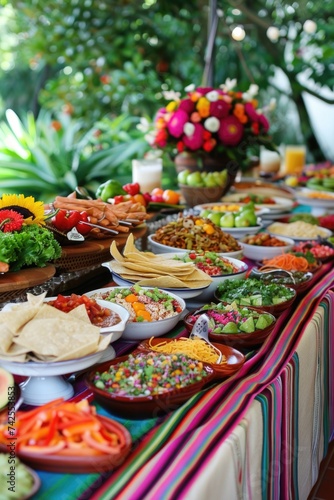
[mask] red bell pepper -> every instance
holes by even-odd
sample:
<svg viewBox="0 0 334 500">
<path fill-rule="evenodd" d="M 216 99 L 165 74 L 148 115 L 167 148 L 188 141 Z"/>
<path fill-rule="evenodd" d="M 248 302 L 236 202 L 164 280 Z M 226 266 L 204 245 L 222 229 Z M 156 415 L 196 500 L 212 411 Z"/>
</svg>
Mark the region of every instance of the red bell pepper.
<svg viewBox="0 0 334 500">
<path fill-rule="evenodd" d="M 65 209 L 60 209 L 52 219 L 52 222 L 56 229 L 66 233 L 70 231 L 74 227 L 79 223 L 80 217 L 80 213 L 77 211 L 68 211 Z"/>
<path fill-rule="evenodd" d="M 123 185 L 123 189 L 129 194 L 132 196 L 133 196 L 140 193 L 140 187 L 139 183 L 135 182 L 137 183 L 130 183 Z"/>
<path fill-rule="evenodd" d="M 88 234 L 92 229 L 92 227 L 86 224 L 83 223 L 85 222 L 89 222 L 89 218 L 87 212 L 83 211 L 78 215 L 80 215 L 80 219 L 79 223 L 75 226 L 77 230 L 80 234 L 84 236 Z"/>
<path fill-rule="evenodd" d="M 89 222 L 88 214 L 84 211 L 82 212 L 74 211 L 69 211 L 65 209 L 60 209 L 51 220 L 55 228 L 62 232 L 67 233 L 75 227 L 80 234 L 85 235 L 91 231 L 92 227 L 83 222 Z"/>
</svg>

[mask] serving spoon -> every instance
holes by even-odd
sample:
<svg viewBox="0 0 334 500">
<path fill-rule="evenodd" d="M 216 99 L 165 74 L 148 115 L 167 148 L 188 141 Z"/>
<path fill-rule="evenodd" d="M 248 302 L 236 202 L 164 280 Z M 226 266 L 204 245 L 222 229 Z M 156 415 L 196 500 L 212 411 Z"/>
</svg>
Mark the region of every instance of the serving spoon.
<svg viewBox="0 0 334 500">
<path fill-rule="evenodd" d="M 194 325 L 190 334 L 189 338 L 194 339 L 196 336 L 204 340 L 217 352 L 218 358 L 215 364 L 220 364 L 222 360 L 222 355 L 221 351 L 217 348 L 210 342 L 208 337 L 209 333 L 209 317 L 205 314 L 201 314 L 197 319 Z"/>
<path fill-rule="evenodd" d="M 294 285 L 296 282 L 294 277 L 292 273 L 289 271 L 282 269 L 274 269 L 265 271 L 260 271 L 256 269 L 253 268 L 250 273 L 249 277 L 260 278 L 264 275 L 273 275 L 279 277 L 290 277 L 291 280 Z"/>
</svg>

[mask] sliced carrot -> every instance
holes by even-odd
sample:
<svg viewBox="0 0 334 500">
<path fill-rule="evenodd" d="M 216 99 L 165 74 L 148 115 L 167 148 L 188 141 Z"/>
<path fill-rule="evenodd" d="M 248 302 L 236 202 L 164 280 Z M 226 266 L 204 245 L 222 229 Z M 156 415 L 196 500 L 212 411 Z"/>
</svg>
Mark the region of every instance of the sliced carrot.
<svg viewBox="0 0 334 500">
<path fill-rule="evenodd" d="M 126 302 L 133 303 L 138 301 L 138 297 L 134 294 L 130 294 L 126 296 L 125 299 Z"/>
</svg>

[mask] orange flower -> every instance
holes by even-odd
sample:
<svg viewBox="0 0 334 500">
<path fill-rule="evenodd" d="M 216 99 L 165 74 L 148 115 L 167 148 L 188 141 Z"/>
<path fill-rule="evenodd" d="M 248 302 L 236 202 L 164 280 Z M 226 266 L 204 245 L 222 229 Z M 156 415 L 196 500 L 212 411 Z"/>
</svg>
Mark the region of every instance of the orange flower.
<svg viewBox="0 0 334 500">
<path fill-rule="evenodd" d="M 197 112 L 193 112 L 190 116 L 190 121 L 194 123 L 199 123 L 201 120 L 201 115 Z"/>
<path fill-rule="evenodd" d="M 247 115 L 245 113 L 245 109 L 243 104 L 241 103 L 236 103 L 234 108 L 233 113 L 239 120 L 242 124 L 247 123 L 248 119 Z"/>
</svg>

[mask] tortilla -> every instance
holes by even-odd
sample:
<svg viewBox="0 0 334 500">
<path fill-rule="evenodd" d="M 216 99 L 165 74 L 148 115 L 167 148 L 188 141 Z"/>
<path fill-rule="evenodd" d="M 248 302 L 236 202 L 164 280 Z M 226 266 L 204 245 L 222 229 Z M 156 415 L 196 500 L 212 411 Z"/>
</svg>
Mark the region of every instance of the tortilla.
<svg viewBox="0 0 334 500">
<path fill-rule="evenodd" d="M 27 351 L 33 351 L 36 355 L 60 357 L 66 356 L 70 359 L 84 356 L 96 351 L 98 344 L 100 332 L 99 328 L 82 322 L 72 321 L 68 319 L 49 318 L 46 324 L 44 319 L 37 319 L 25 325 L 18 337 L 15 337 L 14 342 L 19 345 L 27 348 Z"/>
<path fill-rule="evenodd" d="M 9 361 L 28 362 L 26 361 L 50 362 L 74 359 L 88 355 L 107 348 L 111 340 L 111 334 L 106 336 L 100 334 L 100 328 L 92 324 L 84 304 L 82 304 L 68 313 L 62 311 L 44 302 L 45 294 L 36 297 L 29 294 L 29 301 L 13 305 L 10 311 L 0 312 L 0 358 Z"/>
</svg>

